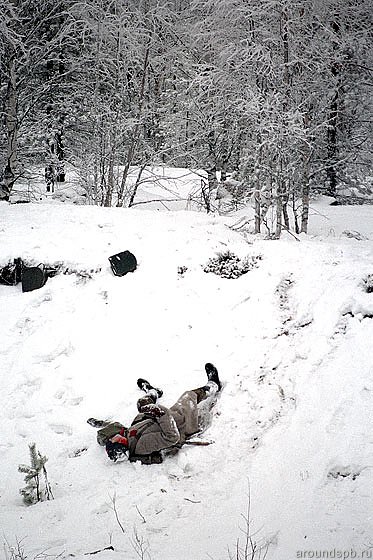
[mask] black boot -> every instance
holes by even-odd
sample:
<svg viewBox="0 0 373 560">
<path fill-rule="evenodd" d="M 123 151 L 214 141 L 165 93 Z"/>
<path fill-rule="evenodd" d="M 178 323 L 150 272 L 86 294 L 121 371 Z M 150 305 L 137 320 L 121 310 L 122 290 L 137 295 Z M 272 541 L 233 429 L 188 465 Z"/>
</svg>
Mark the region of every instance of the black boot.
<svg viewBox="0 0 373 560">
<path fill-rule="evenodd" d="M 156 391 L 157 395 L 158 398 L 162 397 L 163 393 L 161 389 L 153 387 L 148 381 L 142 378 L 137 379 L 137 384 L 140 389 L 147 393 L 151 391 L 151 390 Z"/>
<path fill-rule="evenodd" d="M 101 428 L 104 426 L 105 422 L 106 421 L 100 420 L 98 420 L 94 418 L 89 418 L 87 421 L 87 423 L 95 428 Z"/>
<path fill-rule="evenodd" d="M 219 392 L 221 389 L 221 383 L 219 378 L 218 371 L 215 366 L 211 363 L 206 363 L 205 366 L 205 370 L 209 381 L 215 382 L 217 384 Z"/>
</svg>

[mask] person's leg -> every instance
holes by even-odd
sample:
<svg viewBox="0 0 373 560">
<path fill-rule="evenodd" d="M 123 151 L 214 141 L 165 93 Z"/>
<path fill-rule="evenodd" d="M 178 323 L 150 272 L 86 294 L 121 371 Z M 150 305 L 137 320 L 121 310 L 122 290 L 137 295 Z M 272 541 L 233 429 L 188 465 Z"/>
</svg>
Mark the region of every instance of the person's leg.
<svg viewBox="0 0 373 560">
<path fill-rule="evenodd" d="M 205 399 L 210 396 L 212 391 L 214 391 L 214 394 L 222 388 L 217 369 L 212 363 L 205 363 L 205 370 L 207 375 L 208 381 L 207 385 L 194 390 L 197 395 L 198 402 Z M 146 403 L 145 404 L 155 403 L 158 398 L 162 397 L 163 393 L 161 389 L 153 387 L 146 379 L 140 378 L 137 381 L 137 386 L 147 394 L 145 395 L 153 400 Z"/>
<path fill-rule="evenodd" d="M 139 399 L 138 398 L 137 404 L 137 408 L 140 413 L 142 408 L 142 407 L 146 406 L 150 404 L 155 404 L 159 398 L 163 395 L 163 391 L 161 389 L 153 387 L 148 381 L 140 377 L 137 381 L 137 386 L 147 394 Z"/>
<path fill-rule="evenodd" d="M 217 401 L 217 396 L 219 392 L 216 384 L 208 382 L 209 390 L 205 390 L 205 398 L 199 401 L 197 406 L 198 416 L 198 428 L 201 433 L 208 429 L 212 423 L 213 415 L 212 411 Z"/>
<path fill-rule="evenodd" d="M 144 396 L 138 399 L 137 404 L 137 408 L 139 412 L 141 412 L 143 407 L 148 405 L 151 404 L 155 404 L 157 401 L 157 393 L 153 390 L 151 390 Z"/>
<path fill-rule="evenodd" d="M 205 386 L 184 392 L 170 409 L 177 423 L 180 432 L 187 438 L 194 434 L 204 431 L 210 425 L 212 417 L 211 410 L 216 402 L 216 396 L 219 392 L 218 385 L 214 382 L 208 382 Z"/>
<path fill-rule="evenodd" d="M 197 404 L 206 399 L 209 397 L 215 396 L 219 391 L 219 387 L 218 386 L 215 382 L 209 381 L 205 386 L 195 389 L 191 390 L 196 394 L 197 398 Z"/>
<path fill-rule="evenodd" d="M 137 383 L 138 387 L 146 393 L 151 393 L 149 392 L 155 391 L 157 398 L 158 398 L 162 397 L 163 393 L 161 389 L 153 387 L 146 379 L 140 378 L 137 381 Z"/>
<path fill-rule="evenodd" d="M 211 363 L 206 363 L 205 365 L 205 369 L 208 379 L 209 382 L 215 382 L 218 387 L 219 392 L 222 388 L 221 383 L 219 377 L 217 368 Z"/>
<path fill-rule="evenodd" d="M 193 391 L 197 397 L 198 422 L 199 430 L 202 432 L 206 430 L 210 425 L 212 420 L 212 409 L 216 403 L 218 393 L 222 390 L 222 385 L 220 381 L 217 368 L 212 363 L 206 363 L 205 366 L 208 382 L 205 386 L 198 388 Z"/>
<path fill-rule="evenodd" d="M 205 370 L 208 378 L 208 382 L 205 386 L 192 390 L 197 396 L 197 404 L 209 397 L 213 397 L 221 390 L 222 386 L 219 377 L 218 371 L 216 367 L 211 363 L 205 363 Z"/>
</svg>

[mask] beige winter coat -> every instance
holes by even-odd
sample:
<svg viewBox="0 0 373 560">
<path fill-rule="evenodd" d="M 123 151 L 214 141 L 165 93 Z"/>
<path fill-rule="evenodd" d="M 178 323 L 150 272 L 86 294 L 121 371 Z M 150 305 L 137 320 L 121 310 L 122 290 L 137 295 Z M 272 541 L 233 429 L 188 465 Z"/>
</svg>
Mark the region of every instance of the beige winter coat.
<svg viewBox="0 0 373 560">
<path fill-rule="evenodd" d="M 141 413 L 136 416 L 129 430 L 129 445 L 135 455 L 147 455 L 153 452 L 168 448 L 178 444 L 183 444 L 188 437 L 194 434 L 198 431 L 198 417 L 197 396 L 194 391 L 188 391 L 183 393 L 176 403 L 169 409 L 161 405 L 157 405 L 164 413 L 163 415 L 154 419 L 145 414 Z M 136 431 L 136 435 L 131 435 L 132 430 Z"/>
</svg>

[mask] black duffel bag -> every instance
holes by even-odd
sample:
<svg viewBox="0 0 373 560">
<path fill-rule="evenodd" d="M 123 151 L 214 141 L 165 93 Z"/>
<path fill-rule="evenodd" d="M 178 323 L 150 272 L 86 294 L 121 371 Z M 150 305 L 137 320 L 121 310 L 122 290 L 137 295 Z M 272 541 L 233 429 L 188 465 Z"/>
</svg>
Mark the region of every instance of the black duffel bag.
<svg viewBox="0 0 373 560">
<path fill-rule="evenodd" d="M 119 276 L 123 276 L 128 273 L 136 270 L 137 266 L 137 262 L 136 257 L 129 251 L 127 250 L 111 256 L 107 259 L 109 260 L 114 275 Z"/>
<path fill-rule="evenodd" d="M 41 288 L 46 282 L 48 277 L 44 268 L 43 265 L 32 267 L 23 267 L 22 274 L 22 291 L 27 292 L 35 290 Z"/>
</svg>

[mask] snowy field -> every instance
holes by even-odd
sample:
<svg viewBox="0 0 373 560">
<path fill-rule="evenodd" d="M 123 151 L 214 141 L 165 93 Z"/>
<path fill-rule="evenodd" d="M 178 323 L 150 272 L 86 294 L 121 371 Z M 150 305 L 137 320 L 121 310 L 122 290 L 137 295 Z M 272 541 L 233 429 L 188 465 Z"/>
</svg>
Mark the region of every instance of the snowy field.
<svg viewBox="0 0 373 560">
<path fill-rule="evenodd" d="M 257 551 L 253 557 L 274 560 L 321 557 L 373 558 L 373 294 L 364 290 L 364 278 L 373 272 L 373 206 L 330 207 L 326 198 L 312 204 L 309 235 L 268 241 L 248 233 L 244 236 L 229 228 L 243 214 L 223 217 L 195 212 L 109 209 L 54 203 L 9 205 L 0 203 L 0 267 L 16 256 L 33 263 L 62 263 L 74 271 L 93 271 L 89 279 L 77 274 L 56 275 L 42 289 L 23 294 L 20 286 L 0 286 L 0 379 L 1 407 L 0 502 L 1 556 L 16 559 L 10 550 L 19 541 L 28 558 L 87 558 L 94 551 L 98 560 L 224 560 L 239 559 L 236 544 L 245 545 L 245 519 L 250 504 L 249 531 Z M 183 390 L 205 384 L 204 362 L 215 363 L 225 386 L 205 437 L 215 442 L 207 447 L 186 446 L 159 465 L 144 466 L 125 462 L 111 463 L 96 442 L 94 429 L 85 423 L 89 416 L 117 419 L 128 425 L 136 413 L 137 377 L 145 377 L 164 390 L 162 404 L 171 405 Z M 25 484 L 17 465 L 29 462 L 28 444 L 32 442 L 50 459 L 46 465 L 55 500 L 26 507 L 18 491 Z M 232 281 L 202 271 L 207 259 L 228 248 L 239 256 L 264 255 L 259 267 Z M 121 279 L 112 274 L 107 257 L 128 248 L 137 256 L 139 268 Z M 359 231 L 362 240 L 348 237 L 346 231 Z M 188 267 L 184 275 L 177 274 L 180 266 Z"/>
</svg>

